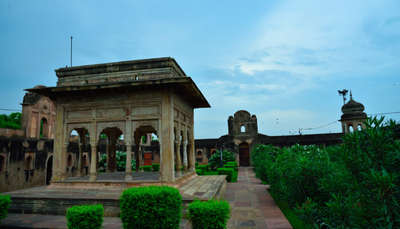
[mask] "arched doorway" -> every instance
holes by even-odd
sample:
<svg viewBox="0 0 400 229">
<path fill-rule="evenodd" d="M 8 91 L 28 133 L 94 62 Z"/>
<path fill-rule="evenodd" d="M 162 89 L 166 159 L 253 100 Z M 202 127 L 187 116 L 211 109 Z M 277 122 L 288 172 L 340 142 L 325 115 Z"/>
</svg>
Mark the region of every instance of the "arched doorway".
<svg viewBox="0 0 400 229">
<path fill-rule="evenodd" d="M 239 146 L 239 165 L 242 166 L 249 166 L 250 164 L 249 146 L 248 143 L 241 143 Z"/>
<path fill-rule="evenodd" d="M 46 172 L 46 185 L 49 185 L 52 177 L 52 170 L 53 160 L 53 156 L 50 156 L 48 160 L 47 159 Z"/>
</svg>

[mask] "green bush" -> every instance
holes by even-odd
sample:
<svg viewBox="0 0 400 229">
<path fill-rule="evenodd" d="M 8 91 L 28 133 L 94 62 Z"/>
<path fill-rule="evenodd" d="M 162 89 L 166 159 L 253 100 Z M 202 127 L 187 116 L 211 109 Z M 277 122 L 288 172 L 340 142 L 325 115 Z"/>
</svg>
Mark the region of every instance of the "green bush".
<svg viewBox="0 0 400 229">
<path fill-rule="evenodd" d="M 226 228 L 228 221 L 230 217 L 230 207 L 228 202 L 224 201 L 211 200 L 207 201 L 201 201 L 197 200 L 188 205 L 188 217 L 192 224 L 192 229 L 222 229 Z"/>
<path fill-rule="evenodd" d="M 209 169 L 209 165 L 207 164 L 205 165 L 198 165 L 196 168 L 196 169 L 200 169 L 204 171 L 208 171 Z"/>
<path fill-rule="evenodd" d="M 203 175 L 204 173 L 205 172 L 201 169 L 196 168 L 195 170 L 197 175 Z"/>
<path fill-rule="evenodd" d="M 103 218 L 104 210 L 102 205 L 83 205 L 79 206 L 74 206 L 70 208 L 68 208 L 66 216 L 67 220 L 67 225 L 69 229 L 97 229 L 101 228 L 103 222 Z"/>
<path fill-rule="evenodd" d="M 237 182 L 238 176 L 238 171 L 234 170 L 233 173 L 233 175 L 231 181 L 232 183 Z"/>
<path fill-rule="evenodd" d="M 140 170 L 143 170 L 145 172 L 151 172 L 153 169 L 152 165 L 143 165 L 145 166 L 140 166 Z"/>
<path fill-rule="evenodd" d="M 201 175 L 219 175 L 218 171 L 203 171 L 203 174 Z"/>
<path fill-rule="evenodd" d="M 281 148 L 260 145 L 255 148 L 251 155 L 255 173 L 265 183 L 270 184 L 270 193 L 280 201 L 287 202 L 289 207 L 293 209 L 307 224 L 312 225 L 316 228 L 400 228 L 400 143 L 396 138 L 395 132 L 396 124 L 393 120 L 383 124 L 383 118 L 369 118 L 365 123 L 366 129 L 344 135 L 342 144 L 334 146 L 325 147 L 296 145 L 291 147 Z"/>
<path fill-rule="evenodd" d="M 160 164 L 156 163 L 154 163 L 153 165 L 152 163 L 152 167 L 153 171 L 155 171 L 156 172 L 160 170 Z"/>
<path fill-rule="evenodd" d="M 123 227 L 126 229 L 141 228 L 163 228 L 167 229 L 172 228 L 174 229 L 179 228 L 179 224 L 181 219 L 182 198 L 178 189 L 166 186 L 149 186 L 145 187 L 138 187 L 126 189 L 122 194 L 120 198 L 120 207 L 121 211 L 120 216 L 123 223 Z"/>
<path fill-rule="evenodd" d="M 235 158 L 233 153 L 225 150 L 223 151 L 222 152 L 222 166 L 221 163 L 221 154 L 219 150 L 217 150 L 216 153 L 213 154 L 208 161 L 208 163 L 210 167 L 210 169 L 214 170 L 223 166 L 223 164 L 225 164 L 230 161 L 235 161 Z"/>
<path fill-rule="evenodd" d="M 224 166 L 224 167 L 229 168 L 234 168 L 237 172 L 238 170 L 238 165 L 236 161 L 228 161 Z"/>
<path fill-rule="evenodd" d="M 116 159 L 117 171 L 123 172 L 125 171 L 126 163 L 126 152 L 120 151 L 116 151 Z M 100 172 L 105 172 L 107 167 L 107 155 L 105 154 L 101 154 L 100 158 L 99 163 Z M 133 159 L 132 158 L 131 165 L 132 171 L 134 171 L 136 167 L 136 161 Z"/>
<path fill-rule="evenodd" d="M 227 175 L 226 179 L 228 182 L 232 182 L 232 179 L 234 175 L 234 171 L 235 173 L 234 169 L 230 168 L 218 168 L 217 170 L 219 175 Z"/>
<path fill-rule="evenodd" d="M 8 211 L 9 208 L 11 203 L 11 199 L 9 195 L 0 195 L 0 221 L 5 218 L 7 217 Z"/>
</svg>

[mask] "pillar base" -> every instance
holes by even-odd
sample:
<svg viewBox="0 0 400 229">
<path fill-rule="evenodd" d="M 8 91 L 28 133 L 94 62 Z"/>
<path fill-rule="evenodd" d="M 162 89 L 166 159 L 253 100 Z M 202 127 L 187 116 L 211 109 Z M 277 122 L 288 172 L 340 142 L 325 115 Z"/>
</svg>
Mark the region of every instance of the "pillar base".
<svg viewBox="0 0 400 229">
<path fill-rule="evenodd" d="M 132 181 L 133 177 L 132 179 L 132 174 L 130 173 L 126 173 L 125 176 L 125 181 Z"/>
<path fill-rule="evenodd" d="M 97 174 L 90 174 L 89 179 L 89 181 L 96 181 L 97 177 Z"/>
</svg>

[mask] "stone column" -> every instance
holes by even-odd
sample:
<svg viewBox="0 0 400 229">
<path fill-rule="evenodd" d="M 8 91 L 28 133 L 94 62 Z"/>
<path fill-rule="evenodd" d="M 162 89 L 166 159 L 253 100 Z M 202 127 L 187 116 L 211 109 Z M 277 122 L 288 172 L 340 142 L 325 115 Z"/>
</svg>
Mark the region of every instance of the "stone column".
<svg viewBox="0 0 400 229">
<path fill-rule="evenodd" d="M 83 148 L 81 138 L 82 133 L 77 133 L 79 134 L 78 145 L 78 157 L 77 164 L 78 162 L 77 169 L 77 175 L 78 177 L 81 176 L 81 160 L 83 151 L 82 146 Z"/>
<path fill-rule="evenodd" d="M 106 151 L 106 163 L 107 165 L 105 169 L 106 172 L 113 172 L 110 169 L 110 144 L 109 140 L 110 138 L 107 134 L 107 138 L 105 139 L 106 147 L 105 145 Z M 100 146 L 100 141 L 99 144 Z"/>
<path fill-rule="evenodd" d="M 190 162 L 189 161 L 190 167 L 190 171 L 195 171 L 195 165 L 196 161 L 195 148 L 194 139 L 194 135 L 193 126 L 191 129 L 191 135 L 192 137 L 188 140 L 190 141 L 189 146 Z"/>
<path fill-rule="evenodd" d="M 188 142 L 185 140 L 183 143 L 183 162 L 184 170 L 186 171 L 188 168 L 188 161 L 187 152 L 187 148 Z"/>
<path fill-rule="evenodd" d="M 132 144 L 128 143 L 126 145 L 126 163 L 125 176 L 125 180 L 128 180 L 126 181 L 132 180 L 132 168 L 131 161 L 132 163 L 131 153 L 132 155 L 131 149 L 131 145 Z"/>
<path fill-rule="evenodd" d="M 89 181 L 96 181 L 97 175 L 97 146 L 95 142 L 91 142 L 91 155 L 90 168 L 89 177 Z"/>
<path fill-rule="evenodd" d="M 55 129 L 54 150 L 53 167 L 53 171 L 52 182 L 56 181 L 60 181 L 63 179 L 63 175 L 66 171 L 66 154 L 64 151 L 64 139 L 65 141 L 64 132 L 64 109 L 62 105 L 56 103 L 56 114 Z"/>
<path fill-rule="evenodd" d="M 178 139 L 176 142 L 175 140 L 176 148 L 176 170 L 178 174 L 181 174 L 181 169 L 182 165 L 180 151 L 180 142 Z"/>
<path fill-rule="evenodd" d="M 175 182 L 174 157 L 174 134 L 173 132 L 174 128 L 174 124 L 173 120 L 174 116 L 173 103 L 173 95 L 171 91 L 166 90 L 162 93 L 161 106 L 161 117 L 160 138 L 160 153 L 161 151 L 160 177 L 162 182 Z"/>
<path fill-rule="evenodd" d="M 67 155 L 68 145 L 69 143 L 68 142 L 64 142 L 62 150 L 63 160 L 63 164 L 60 176 L 61 178 L 61 180 L 65 180 L 68 176 L 67 170 L 67 166 L 68 160 L 67 159 L 68 153 Z"/>
<path fill-rule="evenodd" d="M 131 120 L 130 115 L 127 116 L 127 120 L 125 123 L 125 136 L 124 136 L 126 140 L 125 139 L 126 149 L 126 161 L 125 176 L 125 180 L 130 181 L 128 180 L 132 180 L 132 168 L 131 164 L 132 160 L 132 144 L 131 146 L 132 138 L 132 124 Z M 131 110 L 131 109 L 130 105 L 128 109 Z"/>
</svg>

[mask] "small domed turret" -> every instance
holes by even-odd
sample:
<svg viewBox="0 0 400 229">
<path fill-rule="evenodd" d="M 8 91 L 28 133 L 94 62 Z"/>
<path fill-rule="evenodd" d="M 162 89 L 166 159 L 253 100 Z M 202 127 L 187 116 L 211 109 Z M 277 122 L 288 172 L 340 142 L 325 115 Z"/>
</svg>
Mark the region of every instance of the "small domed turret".
<svg viewBox="0 0 400 229">
<path fill-rule="evenodd" d="M 367 117 L 366 113 L 364 112 L 365 108 L 364 105 L 354 100 L 353 99 L 351 91 L 350 94 L 350 101 L 343 105 L 341 109 L 343 113 L 340 120 L 342 124 L 342 129 L 344 133 L 346 133 L 351 132 L 357 128 L 357 130 L 361 130 L 365 127 L 363 123 Z"/>
</svg>

